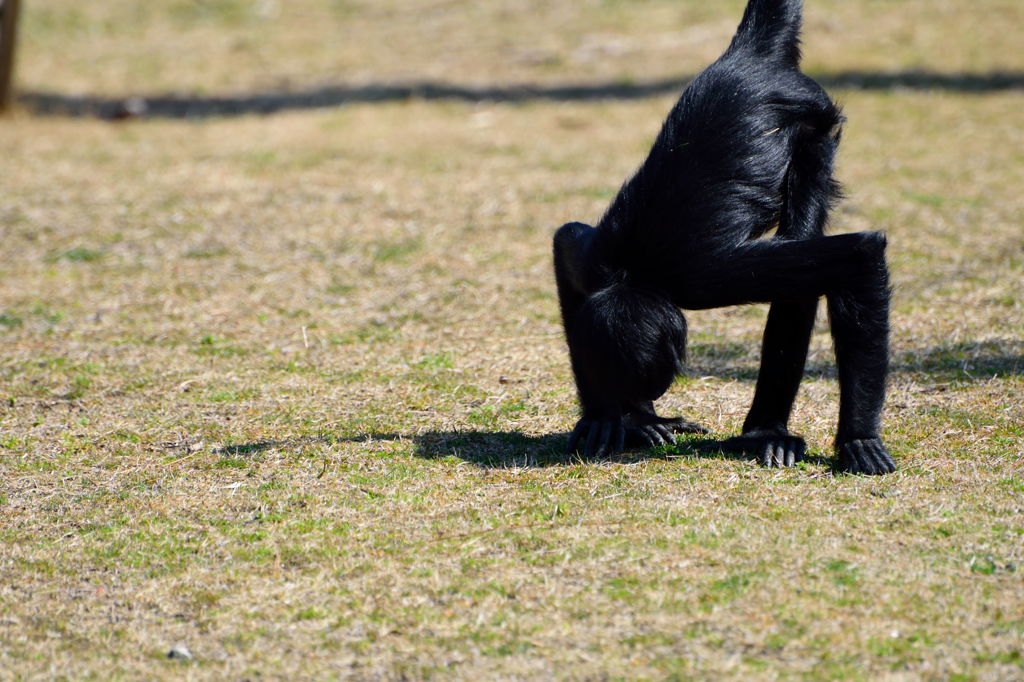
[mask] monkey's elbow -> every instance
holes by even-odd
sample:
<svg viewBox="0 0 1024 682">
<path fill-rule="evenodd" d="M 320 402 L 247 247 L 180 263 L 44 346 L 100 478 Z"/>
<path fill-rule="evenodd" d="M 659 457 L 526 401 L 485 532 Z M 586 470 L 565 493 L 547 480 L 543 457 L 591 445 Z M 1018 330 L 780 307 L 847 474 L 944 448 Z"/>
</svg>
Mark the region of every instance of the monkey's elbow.
<svg viewBox="0 0 1024 682">
<path fill-rule="evenodd" d="M 566 280 L 578 292 L 585 295 L 591 293 L 591 289 L 588 285 L 588 251 L 596 232 L 595 228 L 582 223 L 574 222 L 565 224 L 555 232 L 553 240 L 555 270 L 558 278 Z"/>
</svg>

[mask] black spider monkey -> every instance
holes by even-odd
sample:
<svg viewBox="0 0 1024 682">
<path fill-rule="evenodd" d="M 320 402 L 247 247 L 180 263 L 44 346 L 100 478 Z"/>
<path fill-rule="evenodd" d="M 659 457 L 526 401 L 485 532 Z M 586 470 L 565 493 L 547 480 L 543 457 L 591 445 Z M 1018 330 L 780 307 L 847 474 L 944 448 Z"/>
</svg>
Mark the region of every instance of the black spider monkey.
<svg viewBox="0 0 1024 682">
<path fill-rule="evenodd" d="M 562 316 L 582 413 L 567 446 L 571 453 L 583 442 L 586 457 L 619 454 L 627 444 L 647 447 L 674 441 L 673 432 L 707 432 L 705 428 L 680 418 L 658 417 L 653 406 L 684 368 L 687 323 L 679 308 L 696 310 L 759 302 L 770 302 L 756 391 L 741 434 L 715 445 L 723 450 L 754 452 L 765 466 L 791 466 L 804 455 L 804 441 L 786 428 L 803 371 L 819 297 L 827 299 L 841 392 L 836 446 L 841 470 L 871 474 L 891 473 L 896 467 L 879 435 L 889 354 L 889 289 L 884 236 L 878 232 L 824 236 L 828 214 L 842 194 L 832 172 L 844 117 L 819 84 L 799 70 L 801 0 L 749 0 L 739 28 L 726 52 L 692 81 L 671 111 L 645 162 L 621 189 L 596 228 L 576 222 L 563 225 L 554 236 L 554 264 Z"/>
</svg>

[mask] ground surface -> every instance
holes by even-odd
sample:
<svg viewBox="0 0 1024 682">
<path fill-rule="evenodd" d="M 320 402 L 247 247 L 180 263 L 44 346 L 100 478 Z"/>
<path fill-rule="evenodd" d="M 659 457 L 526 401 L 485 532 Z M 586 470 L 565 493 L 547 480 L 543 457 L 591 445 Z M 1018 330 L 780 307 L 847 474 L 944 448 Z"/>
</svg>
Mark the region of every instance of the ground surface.
<svg viewBox="0 0 1024 682">
<path fill-rule="evenodd" d="M 641 97 L 647 84 L 681 83 L 725 48 L 743 2 L 326 2 L 41 2 L 26 3 L 18 77 L 24 103 L 0 128 L 0 679 L 690 679 L 1024 679 L 1024 49 L 1024 6 L 1017 0 L 808 2 L 806 68 L 832 85 L 848 116 L 840 172 L 848 193 L 834 230 L 886 229 L 895 284 L 893 366 L 884 432 L 900 471 L 877 480 L 833 474 L 831 451 L 837 392 L 826 319 L 820 321 L 792 426 L 809 439 L 810 461 L 791 471 L 767 471 L 744 459 L 698 453 L 701 437 L 599 463 L 560 455 L 577 414 L 549 263 L 550 234 L 566 219 L 594 221 L 644 154 L 678 91 Z M 31 115 L 33 95 L 110 99 L 137 96 L 286 98 L 291 92 L 442 83 L 523 94 L 517 103 L 418 98 L 230 117 L 106 121 Z M 737 432 L 753 391 L 764 307 L 691 315 L 692 369 L 662 401 L 661 411 L 700 420 L 721 437 Z M 190 662 L 166 658 L 175 643 L 192 649 Z"/>
</svg>

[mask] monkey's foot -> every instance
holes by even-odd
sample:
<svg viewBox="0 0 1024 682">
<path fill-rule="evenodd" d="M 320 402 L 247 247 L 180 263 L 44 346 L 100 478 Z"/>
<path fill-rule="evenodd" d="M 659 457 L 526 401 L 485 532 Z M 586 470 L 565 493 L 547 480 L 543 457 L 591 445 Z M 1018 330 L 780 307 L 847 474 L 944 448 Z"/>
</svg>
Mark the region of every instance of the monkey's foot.
<svg viewBox="0 0 1024 682">
<path fill-rule="evenodd" d="M 777 467 L 781 468 L 794 466 L 797 462 L 802 461 L 805 453 L 805 442 L 801 437 L 782 432 L 762 430 L 755 430 L 706 446 L 702 449 L 715 449 L 733 452 L 754 453 L 759 463 L 768 468 Z"/>
<path fill-rule="evenodd" d="M 579 420 L 570 435 L 566 451 L 567 455 L 576 451 L 581 442 L 585 442 L 583 455 L 589 459 L 606 456 L 615 456 L 622 452 L 626 435 L 626 431 L 620 419 L 588 419 L 584 418 Z"/>
<path fill-rule="evenodd" d="M 633 447 L 647 448 L 676 443 L 675 433 L 708 433 L 708 429 L 700 425 L 681 418 L 665 418 L 640 412 L 631 412 L 618 419 L 580 419 L 571 434 L 565 454 L 570 454 L 576 451 L 582 441 L 585 458 L 620 455 L 626 445 Z"/>
<path fill-rule="evenodd" d="M 865 439 L 855 439 L 841 442 L 837 441 L 836 447 L 839 457 L 838 468 L 842 471 L 872 475 L 878 475 L 895 472 L 896 468 L 895 464 L 890 454 L 879 437 Z"/>
<path fill-rule="evenodd" d="M 664 425 L 669 427 L 674 433 L 710 433 L 710 429 L 694 422 L 691 422 L 681 417 L 675 418 L 659 418 L 660 422 Z"/>
<path fill-rule="evenodd" d="M 626 444 L 642 447 L 654 447 L 667 444 L 676 444 L 675 433 L 708 433 L 709 429 L 681 417 L 671 418 L 661 417 L 640 412 L 634 412 L 626 415 L 623 421 L 626 431 Z"/>
</svg>

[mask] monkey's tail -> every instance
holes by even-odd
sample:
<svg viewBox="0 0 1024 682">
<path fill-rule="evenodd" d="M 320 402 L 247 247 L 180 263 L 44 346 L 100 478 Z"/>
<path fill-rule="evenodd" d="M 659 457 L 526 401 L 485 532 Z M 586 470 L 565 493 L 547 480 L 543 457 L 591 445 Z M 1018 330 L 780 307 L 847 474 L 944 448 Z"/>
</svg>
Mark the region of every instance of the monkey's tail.
<svg viewBox="0 0 1024 682">
<path fill-rule="evenodd" d="M 734 51 L 742 49 L 753 50 L 755 54 L 762 58 L 782 60 L 786 64 L 795 68 L 800 64 L 800 32 L 802 20 L 802 0 L 749 0 L 742 19 L 728 51 Z"/>
</svg>

